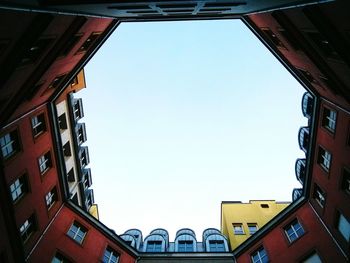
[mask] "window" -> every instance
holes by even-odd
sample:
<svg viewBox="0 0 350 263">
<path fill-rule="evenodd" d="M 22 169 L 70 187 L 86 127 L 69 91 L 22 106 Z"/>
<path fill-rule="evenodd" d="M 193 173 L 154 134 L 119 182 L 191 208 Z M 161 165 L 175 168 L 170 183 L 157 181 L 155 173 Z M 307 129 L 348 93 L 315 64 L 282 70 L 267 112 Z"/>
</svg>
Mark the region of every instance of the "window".
<svg viewBox="0 0 350 263">
<path fill-rule="evenodd" d="M 47 193 L 45 197 L 47 209 L 48 208 L 49 210 L 58 199 L 57 190 L 55 186 L 52 190 Z"/>
<path fill-rule="evenodd" d="M 256 223 L 248 223 L 247 225 L 248 225 L 249 232 L 252 236 L 258 229 L 258 227 Z"/>
<path fill-rule="evenodd" d="M 313 252 L 312 254 L 307 257 L 307 258 L 302 261 L 302 263 L 322 263 L 321 259 L 320 258 L 316 252 Z"/>
<path fill-rule="evenodd" d="M 251 259 L 253 263 L 267 263 L 269 261 L 266 251 L 263 247 L 261 247 L 251 255 Z"/>
<path fill-rule="evenodd" d="M 233 228 L 235 236 L 236 235 L 244 235 L 244 232 L 242 224 L 233 224 Z"/>
<path fill-rule="evenodd" d="M 13 155 L 20 150 L 19 144 L 19 140 L 17 131 L 15 130 L 0 137 L 0 142 L 2 157 L 5 159 L 7 159 Z"/>
<path fill-rule="evenodd" d="M 32 129 L 33 133 L 33 136 L 36 137 L 40 134 L 44 132 L 46 130 L 45 119 L 44 113 L 41 114 L 36 116 L 34 116 L 31 120 Z"/>
<path fill-rule="evenodd" d="M 67 175 L 68 181 L 71 182 L 75 182 L 74 170 L 75 169 L 71 168 Z"/>
<path fill-rule="evenodd" d="M 40 156 L 38 160 L 40 173 L 43 174 L 52 166 L 51 159 L 50 151 L 44 154 L 45 155 Z"/>
<path fill-rule="evenodd" d="M 84 116 L 83 112 L 82 99 L 78 99 L 74 101 L 73 109 L 74 113 L 74 117 L 76 121 L 80 119 Z"/>
<path fill-rule="evenodd" d="M 261 208 L 269 208 L 269 205 L 267 204 L 261 204 L 261 206 L 260 204 Z"/>
<path fill-rule="evenodd" d="M 72 197 L 71 200 L 72 200 L 74 204 L 79 205 L 80 205 L 79 202 L 78 196 L 76 192 Z"/>
<path fill-rule="evenodd" d="M 162 241 L 148 241 L 147 244 L 146 248 L 146 252 L 162 252 Z"/>
<path fill-rule="evenodd" d="M 62 253 L 57 252 L 56 253 L 51 262 L 52 263 L 69 263 L 72 261 L 70 261 L 61 254 Z"/>
<path fill-rule="evenodd" d="M 330 153 L 328 151 L 321 147 L 319 147 L 318 155 L 318 159 L 317 161 L 320 166 L 325 170 L 328 172 L 330 168 L 331 163 L 331 159 L 332 157 Z"/>
<path fill-rule="evenodd" d="M 48 88 L 51 89 L 55 89 L 59 86 L 62 81 L 66 76 L 67 75 L 61 75 L 56 77 L 55 76 L 55 80 L 54 78 L 53 80 L 50 84 Z"/>
<path fill-rule="evenodd" d="M 349 242 L 350 240 L 350 221 L 340 213 L 339 214 L 337 225 L 337 228 L 338 230 L 347 242 Z"/>
<path fill-rule="evenodd" d="M 343 168 L 342 186 L 342 189 L 348 193 L 349 195 L 350 193 L 350 172 L 347 168 Z"/>
<path fill-rule="evenodd" d="M 27 192 L 28 192 L 28 186 L 27 182 L 26 175 L 22 175 L 17 179 L 10 185 L 10 188 L 12 199 L 14 202 L 18 200 Z"/>
<path fill-rule="evenodd" d="M 61 51 L 58 56 L 67 56 L 69 53 L 71 51 L 81 38 L 83 36 L 80 34 L 78 34 L 71 37 L 66 41 L 64 46 L 62 50 Z"/>
<path fill-rule="evenodd" d="M 336 126 L 336 121 L 337 115 L 336 111 L 330 110 L 332 109 L 324 108 L 323 111 L 322 126 L 326 128 L 333 133 L 334 133 Z"/>
<path fill-rule="evenodd" d="M 80 244 L 82 244 L 83 241 L 86 235 L 87 231 L 87 229 L 78 223 L 76 222 L 74 222 L 71 226 L 67 233 L 71 238 Z"/>
<path fill-rule="evenodd" d="M 319 186 L 315 184 L 314 187 L 313 198 L 318 202 L 321 207 L 324 207 L 325 203 L 325 192 L 321 190 Z"/>
<path fill-rule="evenodd" d="M 105 251 L 104 253 L 102 262 L 105 263 L 114 263 L 118 262 L 119 257 L 118 253 L 108 246 Z"/>
<path fill-rule="evenodd" d="M 269 29 L 267 28 L 262 28 L 262 30 L 271 42 L 278 47 L 286 49 L 285 48 L 285 47 L 278 37 Z"/>
<path fill-rule="evenodd" d="M 226 251 L 225 247 L 225 244 L 223 240 L 209 240 L 209 252 L 224 252 Z"/>
<path fill-rule="evenodd" d="M 19 229 L 21 237 L 23 242 L 26 242 L 32 234 L 36 229 L 36 225 L 35 218 L 34 214 L 33 214 L 21 225 Z"/>
<path fill-rule="evenodd" d="M 288 238 L 289 242 L 292 242 L 297 239 L 305 233 L 301 225 L 296 218 L 293 222 L 284 229 L 285 233 Z"/>
<path fill-rule="evenodd" d="M 67 122 L 65 113 L 61 114 L 58 118 L 59 128 L 63 130 L 66 129 L 67 129 Z"/>
<path fill-rule="evenodd" d="M 95 32 L 93 33 L 92 33 L 79 49 L 77 52 L 77 53 L 86 52 L 95 42 L 100 35 L 100 33 Z"/>
<path fill-rule="evenodd" d="M 194 245 L 192 240 L 181 240 L 179 241 L 178 242 L 178 252 L 193 252 L 194 250 Z"/>
<path fill-rule="evenodd" d="M 40 39 L 38 40 L 25 51 L 22 57 L 22 59 L 20 63 L 19 62 L 19 66 L 21 66 L 29 64 L 34 63 L 38 60 L 40 56 L 42 56 L 44 52 L 50 44 L 51 43 L 53 39 L 49 38 L 45 38 L 47 39 Z"/>
<path fill-rule="evenodd" d="M 77 134 L 78 144 L 80 145 L 85 142 L 87 138 L 86 137 L 86 132 L 85 123 L 81 123 L 80 125 L 79 123 L 77 130 Z"/>
<path fill-rule="evenodd" d="M 67 156 L 71 156 L 71 150 L 70 143 L 69 141 L 64 145 L 63 146 L 63 150 L 64 156 L 69 157 Z"/>
</svg>

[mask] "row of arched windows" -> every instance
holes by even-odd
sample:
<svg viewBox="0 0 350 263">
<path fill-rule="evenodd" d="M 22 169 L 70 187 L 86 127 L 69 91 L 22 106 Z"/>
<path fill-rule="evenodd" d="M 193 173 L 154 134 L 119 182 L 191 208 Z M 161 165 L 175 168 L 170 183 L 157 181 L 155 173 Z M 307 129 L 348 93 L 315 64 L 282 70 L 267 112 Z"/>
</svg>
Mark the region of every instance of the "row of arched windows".
<svg viewBox="0 0 350 263">
<path fill-rule="evenodd" d="M 158 228 L 154 230 L 143 240 L 141 231 L 137 229 L 130 229 L 120 236 L 127 243 L 131 246 L 142 252 L 154 253 L 159 252 L 181 252 L 185 253 L 192 252 L 228 252 L 229 250 L 228 243 L 226 237 L 221 234 L 219 230 L 212 228 L 206 229 L 203 233 L 203 242 L 197 242 L 196 236 L 193 230 L 186 228 L 180 229 L 176 234 L 174 242 L 169 242 L 169 236 L 167 230 Z"/>
</svg>

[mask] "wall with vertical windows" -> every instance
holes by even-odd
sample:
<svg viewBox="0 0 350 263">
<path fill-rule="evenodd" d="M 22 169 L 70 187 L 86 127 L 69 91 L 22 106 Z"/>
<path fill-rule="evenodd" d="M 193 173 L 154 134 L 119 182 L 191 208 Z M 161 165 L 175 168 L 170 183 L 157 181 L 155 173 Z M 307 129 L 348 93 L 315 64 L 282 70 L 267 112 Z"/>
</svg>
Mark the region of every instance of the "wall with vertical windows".
<svg viewBox="0 0 350 263">
<path fill-rule="evenodd" d="M 243 251 L 235 255 L 238 263 L 243 262 L 301 262 L 309 256 L 315 251 L 318 251 L 318 255 L 323 262 L 345 262 L 342 254 L 337 248 L 337 246 L 327 232 L 327 230 L 321 225 L 310 203 L 306 202 L 294 212 L 289 214 L 282 220 L 272 228 L 264 235 L 254 241 Z M 268 259 L 270 261 L 263 261 Z"/>
<path fill-rule="evenodd" d="M 278 202 L 271 200 L 252 200 L 248 203 L 224 201 L 221 205 L 221 231 L 229 240 L 231 250 L 233 250 L 250 237 L 256 233 L 259 229 L 290 204 L 289 202 Z"/>
</svg>

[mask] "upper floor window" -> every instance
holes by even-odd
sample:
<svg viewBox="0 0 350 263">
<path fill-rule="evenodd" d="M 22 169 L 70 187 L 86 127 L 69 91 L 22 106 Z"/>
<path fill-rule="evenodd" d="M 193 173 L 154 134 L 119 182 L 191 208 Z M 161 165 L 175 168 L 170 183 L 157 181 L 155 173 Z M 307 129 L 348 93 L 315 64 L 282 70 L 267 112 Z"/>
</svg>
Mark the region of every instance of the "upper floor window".
<svg viewBox="0 0 350 263">
<path fill-rule="evenodd" d="M 162 241 L 154 240 L 149 240 L 151 241 L 147 241 L 146 252 L 162 252 Z"/>
<path fill-rule="evenodd" d="M 325 206 L 326 196 L 325 198 L 325 193 L 319 186 L 315 184 L 314 186 L 313 197 L 319 204 L 322 208 L 323 207 Z"/>
<path fill-rule="evenodd" d="M 322 126 L 326 128 L 333 133 L 334 133 L 336 126 L 337 112 L 333 110 L 326 108 L 323 109 Z"/>
<path fill-rule="evenodd" d="M 350 222 L 343 214 L 339 213 L 338 221 L 337 224 L 337 228 L 341 234 L 345 239 L 348 243 L 350 240 Z"/>
<path fill-rule="evenodd" d="M 233 230 L 235 235 L 242 235 L 244 234 L 243 225 L 241 224 L 235 224 L 237 223 L 233 224 Z"/>
<path fill-rule="evenodd" d="M 350 193 L 350 172 L 347 168 L 343 168 L 342 186 L 342 189 L 348 193 L 349 195 Z"/>
<path fill-rule="evenodd" d="M 66 114 L 65 113 L 61 114 L 58 118 L 59 128 L 63 130 L 66 129 L 67 129 L 67 125 Z"/>
<path fill-rule="evenodd" d="M 292 242 L 297 239 L 305 233 L 304 230 L 301 225 L 297 219 L 295 219 L 291 224 L 287 226 L 284 230 L 288 238 L 289 242 Z"/>
<path fill-rule="evenodd" d="M 77 52 L 77 53 L 86 52 L 95 42 L 100 35 L 102 33 L 97 32 L 93 32 L 87 39 L 79 49 Z"/>
<path fill-rule="evenodd" d="M 82 35 L 80 34 L 76 34 L 71 37 L 66 41 L 64 46 L 62 50 L 61 51 L 58 56 L 67 56 L 74 47 L 78 42 L 81 39 Z"/>
<path fill-rule="evenodd" d="M 43 54 L 52 41 L 54 39 L 50 38 L 42 38 L 44 39 L 39 39 L 33 44 L 26 49 L 22 57 L 22 59 L 19 65 L 20 66 L 26 65 L 28 64 L 35 63 Z"/>
<path fill-rule="evenodd" d="M 0 138 L 1 153 L 3 158 L 6 159 L 7 159 L 13 155 L 20 150 L 19 140 L 17 130 L 15 130 L 8 133 L 6 134 L 1 137 Z"/>
<path fill-rule="evenodd" d="M 14 202 L 18 200 L 27 192 L 28 192 L 28 186 L 27 182 L 26 175 L 22 175 L 13 182 L 10 186 L 10 188 L 12 199 Z"/>
<path fill-rule="evenodd" d="M 81 98 L 79 99 L 74 100 L 73 109 L 74 113 L 74 117 L 76 121 L 80 119 L 84 116 L 83 109 L 82 100 Z"/>
<path fill-rule="evenodd" d="M 71 150 L 70 143 L 69 141 L 63 145 L 63 150 L 64 156 L 68 157 L 72 155 Z"/>
<path fill-rule="evenodd" d="M 33 117 L 31 120 L 32 129 L 34 137 L 36 137 L 42 133 L 46 130 L 45 118 L 44 113 L 38 115 Z"/>
<path fill-rule="evenodd" d="M 51 263 L 71 263 L 71 261 L 70 261 L 59 252 L 56 252 L 55 256 L 52 258 Z"/>
<path fill-rule="evenodd" d="M 74 168 L 71 168 L 69 172 L 67 173 L 67 177 L 69 182 L 75 182 L 75 179 Z"/>
<path fill-rule="evenodd" d="M 178 243 L 178 252 L 193 252 L 194 250 L 194 244 L 192 240 L 179 240 Z"/>
<path fill-rule="evenodd" d="M 21 237 L 23 242 L 26 242 L 32 234 L 36 229 L 36 225 L 35 216 L 33 213 L 28 219 L 24 221 L 24 222 L 20 227 L 19 229 Z"/>
<path fill-rule="evenodd" d="M 251 255 L 251 259 L 253 263 L 268 263 L 269 259 L 265 249 L 263 248 L 265 247 L 260 247 L 259 249 L 252 254 Z"/>
<path fill-rule="evenodd" d="M 55 187 L 47 193 L 45 197 L 47 209 L 48 208 L 49 210 L 58 199 L 58 196 L 56 187 Z"/>
<path fill-rule="evenodd" d="M 328 172 L 330 168 L 332 156 L 330 152 L 321 147 L 319 147 L 318 155 L 318 159 L 317 160 L 318 164 L 320 164 L 322 168 L 323 168 Z"/>
<path fill-rule="evenodd" d="M 119 257 L 118 253 L 108 246 L 105 251 L 104 253 L 102 262 L 105 263 L 117 263 L 119 261 Z"/>
<path fill-rule="evenodd" d="M 209 252 L 225 252 L 226 250 L 224 240 L 209 240 Z"/>
<path fill-rule="evenodd" d="M 258 229 L 258 227 L 256 223 L 250 223 L 246 224 L 248 225 L 249 232 L 251 235 L 255 233 Z"/>
<path fill-rule="evenodd" d="M 83 241 L 86 235 L 87 231 L 87 229 L 78 223 L 76 222 L 74 222 L 71 226 L 67 233 L 71 238 L 80 244 L 82 244 Z"/>
<path fill-rule="evenodd" d="M 40 173 L 43 174 L 48 170 L 49 170 L 52 165 L 51 160 L 51 156 L 50 152 L 48 152 L 41 156 L 40 156 L 38 160 Z"/>
</svg>

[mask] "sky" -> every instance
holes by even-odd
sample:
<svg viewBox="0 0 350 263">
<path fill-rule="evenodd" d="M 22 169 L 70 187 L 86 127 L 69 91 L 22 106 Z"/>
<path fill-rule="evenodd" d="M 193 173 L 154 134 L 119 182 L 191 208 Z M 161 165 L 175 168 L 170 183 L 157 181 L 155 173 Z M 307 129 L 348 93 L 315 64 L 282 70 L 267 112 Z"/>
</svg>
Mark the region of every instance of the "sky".
<svg viewBox="0 0 350 263">
<path fill-rule="evenodd" d="M 301 98 L 305 91 L 299 84 L 240 20 L 213 20 L 209 21 L 122 23 L 85 67 L 86 89 L 75 95 L 83 98 L 85 117 L 81 120 L 86 123 L 90 162 L 95 200 L 99 207 L 100 220 L 119 234 L 131 228 L 140 228 L 145 238 L 155 227 L 169 230 L 170 240 L 174 240 L 175 232 L 184 226 L 193 229 L 200 241 L 203 230 L 210 227 L 220 228 L 220 209 L 221 201 L 275 200 L 280 201 L 291 201 L 292 189 L 301 186 L 296 180 L 294 168 L 296 159 L 304 156 L 298 145 L 298 129 L 308 123 L 301 112 Z"/>
</svg>

